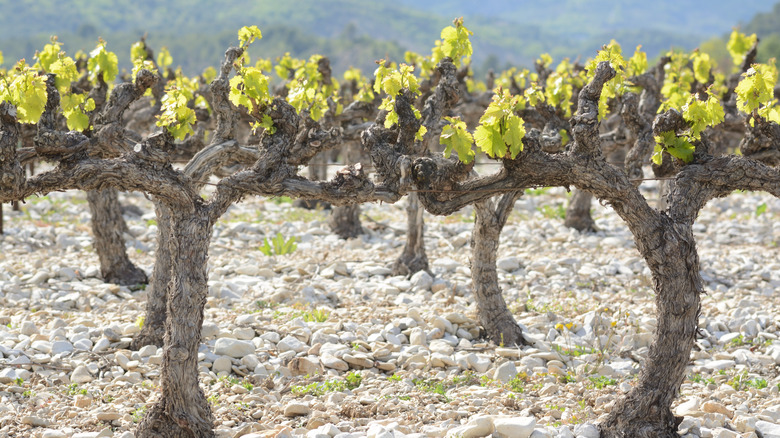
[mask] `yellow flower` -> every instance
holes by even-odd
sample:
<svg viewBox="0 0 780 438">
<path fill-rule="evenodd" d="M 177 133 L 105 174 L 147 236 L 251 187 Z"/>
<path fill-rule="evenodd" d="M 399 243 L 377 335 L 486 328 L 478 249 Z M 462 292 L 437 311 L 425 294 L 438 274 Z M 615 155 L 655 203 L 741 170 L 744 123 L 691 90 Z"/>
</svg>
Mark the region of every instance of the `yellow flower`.
<svg viewBox="0 0 780 438">
<path fill-rule="evenodd" d="M 611 324 L 612 327 L 615 327 L 617 323 L 616 321 L 612 321 Z"/>
<path fill-rule="evenodd" d="M 566 326 L 567 329 L 571 329 L 573 327 L 573 323 L 567 323 Z"/>
<path fill-rule="evenodd" d="M 559 323 L 555 325 L 555 328 L 558 330 L 562 330 L 564 326 L 562 325 L 564 324 Z"/>
</svg>

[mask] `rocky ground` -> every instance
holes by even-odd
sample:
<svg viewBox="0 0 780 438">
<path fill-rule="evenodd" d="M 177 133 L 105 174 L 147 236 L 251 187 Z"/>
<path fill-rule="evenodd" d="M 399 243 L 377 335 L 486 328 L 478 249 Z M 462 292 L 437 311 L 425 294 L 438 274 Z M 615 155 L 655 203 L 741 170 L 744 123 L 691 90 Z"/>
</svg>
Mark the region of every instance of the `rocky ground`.
<svg viewBox="0 0 780 438">
<path fill-rule="evenodd" d="M 210 289 L 199 359 L 201 385 L 213 409 L 218 437 L 403 437 L 408 436 L 597 437 L 595 425 L 622 393 L 630 389 L 647 352 L 655 322 L 650 274 L 626 227 L 610 209 L 594 203 L 598 234 L 580 234 L 564 227 L 560 218 L 567 195 L 560 189 L 539 189 L 521 197 L 502 236 L 498 267 L 506 299 L 527 334 L 528 346 L 494 345 L 481 340 L 470 289 L 469 244 L 474 215 L 469 209 L 447 218 L 427 217 L 427 249 L 434 276 L 421 272 L 409 279 L 391 276 L 390 266 L 403 245 L 405 220 L 404 204 L 364 206 L 365 236 L 344 242 L 331 235 L 326 224 L 327 212 L 296 209 L 286 200 L 250 200 L 233 207 L 215 229 L 211 249 Z M 6 233 L 0 240 L 0 437 L 132 437 L 135 425 L 158 396 L 160 349 L 149 346 L 133 352 L 127 347 L 142 323 L 146 291 L 102 283 L 99 277 L 84 194 L 73 192 L 29 200 L 18 213 L 5 206 Z M 685 437 L 780 437 L 780 323 L 779 200 L 761 194 L 739 193 L 710 203 L 700 215 L 696 228 L 706 290 L 700 320 L 702 334 L 691 356 L 690 369 L 673 409 L 685 418 L 679 429 Z M 121 201 L 137 207 L 126 214 L 131 234 L 127 237 L 131 257 L 150 274 L 153 261 L 156 225 L 150 203 L 140 195 L 128 195 Z M 292 254 L 265 256 L 259 247 L 278 234 L 299 240 Z"/>
</svg>

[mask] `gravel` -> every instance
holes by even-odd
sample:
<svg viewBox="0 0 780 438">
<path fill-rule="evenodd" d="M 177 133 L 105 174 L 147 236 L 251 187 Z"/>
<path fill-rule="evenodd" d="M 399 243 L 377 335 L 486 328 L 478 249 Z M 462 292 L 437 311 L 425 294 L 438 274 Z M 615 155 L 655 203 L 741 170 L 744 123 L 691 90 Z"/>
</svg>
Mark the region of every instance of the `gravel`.
<svg viewBox="0 0 780 438">
<path fill-rule="evenodd" d="M 409 278 L 391 276 L 390 269 L 404 242 L 405 205 L 366 205 L 362 210 L 366 235 L 345 242 L 328 232 L 327 212 L 300 210 L 283 201 L 255 199 L 233 206 L 216 226 L 210 252 L 210 281 L 199 359 L 200 382 L 214 412 L 218 437 L 388 437 L 486 436 L 503 437 L 598 437 L 596 425 L 620 395 L 630 390 L 648 350 L 655 324 L 652 279 L 626 227 L 609 208 L 593 204 L 598 234 L 580 234 L 564 227 L 552 208 L 567 201 L 565 191 L 553 188 L 520 198 L 502 235 L 497 266 L 506 301 L 525 330 L 528 346 L 492 345 L 481 339 L 470 284 L 468 244 L 474 217 L 470 208 L 447 218 L 426 217 L 426 244 L 433 275 L 421 272 Z M 47 437 L 130 437 L 145 409 L 157 399 L 162 351 L 150 345 L 135 352 L 127 349 L 141 322 L 147 292 L 101 282 L 92 243 L 84 194 L 71 191 L 28 200 L 19 213 L 5 210 L 6 230 L 0 244 L 0 436 Z M 778 320 L 780 273 L 778 258 L 780 200 L 748 191 L 713 201 L 702 211 L 695 227 L 707 295 L 702 296 L 701 336 L 691 354 L 690 370 L 672 409 L 684 418 L 679 430 L 686 437 L 780 437 L 780 324 Z M 150 274 L 153 263 L 156 228 L 152 206 L 140 195 L 122 195 L 121 202 L 139 206 L 144 216 L 126 216 L 131 233 L 125 236 L 131 258 Z M 265 237 L 297 237 L 299 246 L 293 254 L 266 256 L 259 251 Z"/>
</svg>

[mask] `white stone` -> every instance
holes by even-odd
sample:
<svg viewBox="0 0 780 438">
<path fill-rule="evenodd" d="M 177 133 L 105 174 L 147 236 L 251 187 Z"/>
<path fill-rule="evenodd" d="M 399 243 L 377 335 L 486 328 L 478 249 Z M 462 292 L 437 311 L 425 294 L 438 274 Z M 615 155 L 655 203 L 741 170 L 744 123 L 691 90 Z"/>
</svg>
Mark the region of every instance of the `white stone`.
<svg viewBox="0 0 780 438">
<path fill-rule="evenodd" d="M 508 257 L 501 258 L 496 261 L 496 266 L 497 268 L 507 272 L 512 272 L 520 269 L 520 261 L 517 257 L 512 256 Z"/>
<path fill-rule="evenodd" d="M 81 384 L 90 382 L 95 379 L 93 377 L 88 370 L 86 366 L 82 365 L 78 365 L 73 371 L 70 377 L 71 382 Z"/>
<path fill-rule="evenodd" d="M 277 343 L 277 348 L 280 353 L 288 351 L 293 351 L 299 353 L 307 350 L 309 346 L 290 334 L 282 339 Z"/>
<path fill-rule="evenodd" d="M 214 347 L 214 354 L 229 356 L 235 358 L 240 358 L 247 355 L 255 353 L 255 345 L 250 341 L 227 338 L 218 338 Z"/>
<path fill-rule="evenodd" d="M 341 371 L 346 371 L 349 369 L 349 365 L 344 361 L 330 354 L 324 354 L 320 357 L 320 361 L 325 367 L 335 369 Z"/>
<path fill-rule="evenodd" d="M 597 427 L 591 424 L 584 423 L 576 425 L 574 429 L 574 433 L 577 438 L 600 438 L 600 433 Z"/>
<path fill-rule="evenodd" d="M 701 401 L 698 397 L 694 397 L 689 400 L 678 405 L 676 409 L 675 408 L 675 413 L 680 416 L 689 416 L 700 415 L 700 409 Z"/>
<path fill-rule="evenodd" d="M 479 373 L 484 373 L 490 367 L 491 363 L 490 359 L 482 356 L 480 356 L 474 353 L 471 353 L 466 356 L 468 363 L 471 368 Z"/>
<path fill-rule="evenodd" d="M 514 362 L 508 361 L 499 366 L 496 370 L 495 374 L 494 379 L 501 381 L 502 383 L 506 383 L 513 379 L 517 376 L 518 372 Z"/>
<path fill-rule="evenodd" d="M 497 418 L 493 420 L 493 422 L 495 429 L 495 436 L 502 438 L 530 438 L 536 425 L 536 419 L 533 417 L 513 417 L 511 418 Z"/>
<path fill-rule="evenodd" d="M 286 405 L 284 409 L 284 415 L 288 417 L 307 415 L 311 410 L 307 403 L 295 402 L 291 402 Z"/>
<path fill-rule="evenodd" d="M 203 339 L 214 337 L 218 335 L 220 330 L 218 325 L 211 321 L 204 321 L 202 325 L 201 336 Z"/>
<path fill-rule="evenodd" d="M 219 356 L 212 364 L 212 371 L 217 374 L 221 372 L 225 372 L 229 373 L 232 369 L 232 362 L 230 357 L 224 356 Z"/>
<path fill-rule="evenodd" d="M 54 355 L 71 352 L 75 349 L 71 342 L 63 340 L 53 341 L 51 348 L 51 354 Z"/>
<path fill-rule="evenodd" d="M 423 271 L 419 271 L 412 276 L 410 280 L 412 285 L 412 288 L 416 289 L 429 290 L 433 283 L 433 278 L 427 272 Z"/>
<path fill-rule="evenodd" d="M 31 336 L 38 333 L 40 332 L 34 322 L 30 321 L 23 321 L 20 328 L 20 333 L 27 336 Z"/>
<path fill-rule="evenodd" d="M 755 425 L 755 429 L 760 432 L 764 438 L 780 438 L 780 424 L 776 424 L 761 420 L 758 420 Z"/>
</svg>

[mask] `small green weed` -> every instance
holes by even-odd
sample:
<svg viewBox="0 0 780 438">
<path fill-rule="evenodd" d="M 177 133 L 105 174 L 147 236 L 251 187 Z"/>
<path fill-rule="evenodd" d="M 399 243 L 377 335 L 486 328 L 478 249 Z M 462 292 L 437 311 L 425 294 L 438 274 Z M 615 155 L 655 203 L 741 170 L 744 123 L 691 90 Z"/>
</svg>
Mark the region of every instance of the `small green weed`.
<svg viewBox="0 0 780 438">
<path fill-rule="evenodd" d="M 331 380 L 323 382 L 315 382 L 305 386 L 297 385 L 291 387 L 291 391 L 293 394 L 302 396 L 308 394 L 318 397 L 330 392 L 337 392 L 354 389 L 360 386 L 362 382 L 362 376 L 355 371 L 348 373 L 344 380 Z"/>
<path fill-rule="evenodd" d="M 554 206 L 544 205 L 540 207 L 537 207 L 537 209 L 545 218 L 550 219 L 565 219 L 566 209 L 562 204 L 558 204 Z"/>
<path fill-rule="evenodd" d="M 294 252 L 297 248 L 297 238 L 291 236 L 287 241 L 281 233 L 277 233 L 275 237 L 270 241 L 265 237 L 263 246 L 258 249 L 267 256 L 276 255 L 286 255 Z"/>
<path fill-rule="evenodd" d="M 392 376 L 388 377 L 388 380 L 394 382 L 399 382 L 403 379 L 397 374 L 393 374 Z"/>
<path fill-rule="evenodd" d="M 145 321 L 145 317 L 144 315 L 140 315 L 136 318 L 135 325 L 140 329 L 142 329 L 144 325 Z"/>
<path fill-rule="evenodd" d="M 147 407 L 148 406 L 144 405 L 140 407 L 133 410 L 131 414 L 132 418 L 133 423 L 138 423 L 144 417 L 146 413 Z"/>
<path fill-rule="evenodd" d="M 420 391 L 432 393 L 440 395 L 446 402 L 450 401 L 446 394 L 446 389 L 443 382 L 430 379 L 413 379 L 413 383 Z"/>
<path fill-rule="evenodd" d="M 81 395 L 87 395 L 88 391 L 84 388 L 79 389 L 78 384 L 74 383 L 71 383 L 66 390 L 66 394 L 70 396 Z"/>
<path fill-rule="evenodd" d="M 591 376 L 587 378 L 590 380 L 592 386 L 597 389 L 602 389 L 608 386 L 613 385 L 617 385 L 617 380 L 606 376 Z"/>
</svg>

